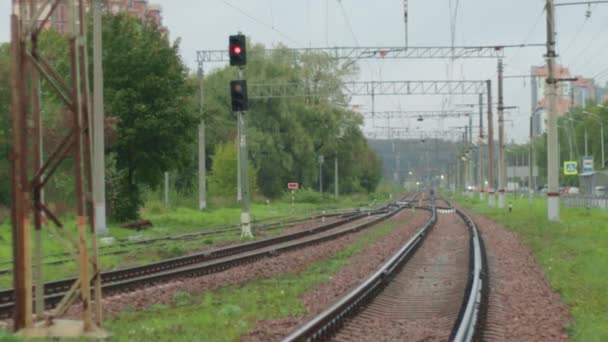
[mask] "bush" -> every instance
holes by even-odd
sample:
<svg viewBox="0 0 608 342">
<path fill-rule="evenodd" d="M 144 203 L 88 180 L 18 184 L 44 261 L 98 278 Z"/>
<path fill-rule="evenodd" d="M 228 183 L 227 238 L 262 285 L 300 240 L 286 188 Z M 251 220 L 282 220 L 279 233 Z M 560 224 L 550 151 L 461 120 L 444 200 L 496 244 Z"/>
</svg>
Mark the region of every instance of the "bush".
<svg viewBox="0 0 608 342">
<path fill-rule="evenodd" d="M 311 189 L 307 188 L 302 188 L 295 191 L 295 199 L 296 203 L 310 203 L 317 204 L 322 203 L 328 200 L 327 196 Z M 286 192 L 283 198 L 287 201 L 291 201 L 291 192 Z"/>
<path fill-rule="evenodd" d="M 212 161 L 212 169 L 208 178 L 209 184 L 209 196 L 218 197 L 236 198 L 237 182 L 237 145 L 232 141 L 217 146 Z M 249 179 L 249 186 L 250 196 L 254 196 L 256 189 L 256 183 L 257 177 L 255 168 L 250 163 L 248 175 Z"/>
<path fill-rule="evenodd" d="M 139 218 L 139 208 L 141 208 L 144 202 L 141 189 L 136 183 L 131 184 L 126 171 L 118 171 L 112 168 L 108 175 L 111 185 L 108 190 L 107 199 L 110 204 L 110 208 L 109 215 L 114 222 L 126 222 L 135 220 Z"/>
</svg>

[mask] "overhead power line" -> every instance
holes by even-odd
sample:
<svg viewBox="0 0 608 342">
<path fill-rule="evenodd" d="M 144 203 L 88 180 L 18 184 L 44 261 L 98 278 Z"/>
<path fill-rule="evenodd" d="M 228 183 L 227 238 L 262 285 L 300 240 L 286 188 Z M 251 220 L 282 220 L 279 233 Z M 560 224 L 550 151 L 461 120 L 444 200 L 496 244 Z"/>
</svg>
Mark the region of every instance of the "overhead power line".
<svg viewBox="0 0 608 342">
<path fill-rule="evenodd" d="M 595 4 L 608 3 L 608 0 L 600 0 L 596 1 L 591 1 L 577 2 L 573 2 L 555 3 L 554 5 L 555 7 L 562 6 L 584 5 Z"/>
<path fill-rule="evenodd" d="M 305 46 L 282 32 L 275 28 L 273 24 L 269 24 L 257 18 L 251 14 L 245 11 L 226 0 L 221 0 L 224 4 L 232 8 L 240 13 L 245 16 L 259 24 L 275 32 L 292 43 L 298 46 Z"/>
</svg>

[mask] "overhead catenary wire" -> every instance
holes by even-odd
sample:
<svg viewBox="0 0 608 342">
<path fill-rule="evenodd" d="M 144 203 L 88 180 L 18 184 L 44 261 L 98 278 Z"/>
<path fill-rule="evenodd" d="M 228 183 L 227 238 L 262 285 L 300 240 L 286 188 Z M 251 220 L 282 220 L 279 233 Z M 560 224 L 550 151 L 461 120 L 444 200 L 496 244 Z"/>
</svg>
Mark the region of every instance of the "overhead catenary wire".
<svg viewBox="0 0 608 342">
<path fill-rule="evenodd" d="M 256 17 L 240 8 L 226 0 L 220 0 L 221 2 L 242 14 L 257 23 L 273 31 L 292 43 L 299 47 L 304 47 L 305 45 L 299 42 L 277 29 L 271 24 L 269 24 L 257 18 Z"/>
<path fill-rule="evenodd" d="M 588 52 L 593 43 L 597 41 L 600 36 L 602 36 L 605 31 L 608 30 L 608 20 L 605 25 L 602 29 L 597 31 L 595 35 L 592 36 L 583 49 L 580 49 L 578 54 L 574 57 L 569 65 L 573 68 L 579 65 L 581 60 L 580 58 L 587 52 Z"/>
<path fill-rule="evenodd" d="M 274 29 L 274 22 L 273 7 L 272 0 L 269 0 L 269 9 L 270 13 L 271 25 L 272 29 Z"/>
<path fill-rule="evenodd" d="M 577 40 L 580 35 L 586 26 L 589 21 L 590 17 L 588 16 L 587 16 L 584 21 L 573 37 L 570 41 L 566 46 L 566 47 L 562 52 L 561 54 L 565 54 L 574 44 Z M 597 8 L 597 3 L 594 7 L 594 10 L 596 6 Z"/>
<path fill-rule="evenodd" d="M 347 12 L 342 3 L 341 0 L 336 0 L 340 8 L 345 24 L 351 35 L 356 46 L 360 48 L 360 43 L 358 38 L 353 28 L 349 17 Z M 378 69 L 378 78 L 381 82 L 383 81 L 382 72 L 382 66 L 377 59 L 376 62 Z M 373 76 L 375 72 L 369 60 L 364 60 L 370 69 Z"/>
<path fill-rule="evenodd" d="M 591 78 L 593 79 L 600 79 L 604 77 L 604 76 L 608 76 L 608 68 L 606 68 L 600 71 Z"/>
<path fill-rule="evenodd" d="M 602 57 L 606 57 L 605 52 L 608 47 L 608 42 L 606 42 L 606 44 L 599 45 L 599 48 L 596 49 L 591 51 L 592 52 L 587 54 L 591 57 L 588 57 L 585 61 L 584 59 L 584 63 L 580 64 L 582 68 L 587 68 L 594 69 L 592 67 L 597 59 Z M 607 27 L 603 27 L 605 31 L 608 27 L 608 25 Z"/>
</svg>

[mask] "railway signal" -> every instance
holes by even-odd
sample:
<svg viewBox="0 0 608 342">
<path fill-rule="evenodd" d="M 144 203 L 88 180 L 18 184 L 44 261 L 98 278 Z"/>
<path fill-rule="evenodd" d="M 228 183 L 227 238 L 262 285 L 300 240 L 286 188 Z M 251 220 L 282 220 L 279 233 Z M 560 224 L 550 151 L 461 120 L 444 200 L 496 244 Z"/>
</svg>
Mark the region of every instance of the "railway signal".
<svg viewBox="0 0 608 342">
<path fill-rule="evenodd" d="M 231 35 L 229 38 L 229 48 L 230 66 L 242 66 L 246 65 L 247 60 L 246 45 L 246 37 L 240 33 L 236 35 Z"/>
<path fill-rule="evenodd" d="M 232 111 L 237 112 L 243 112 L 248 110 L 247 84 L 246 80 L 234 80 L 230 82 L 231 99 L 232 107 Z"/>
<path fill-rule="evenodd" d="M 240 198 L 241 206 L 241 237 L 252 237 L 250 213 L 249 196 L 248 161 L 247 138 L 247 119 L 244 112 L 248 110 L 247 82 L 244 79 L 243 70 L 246 64 L 246 39 L 244 35 L 239 32 L 238 34 L 229 36 L 229 46 L 230 66 L 238 66 L 238 80 L 234 80 L 230 82 L 231 103 L 233 112 L 237 113 L 238 151 L 237 198 Z"/>
</svg>

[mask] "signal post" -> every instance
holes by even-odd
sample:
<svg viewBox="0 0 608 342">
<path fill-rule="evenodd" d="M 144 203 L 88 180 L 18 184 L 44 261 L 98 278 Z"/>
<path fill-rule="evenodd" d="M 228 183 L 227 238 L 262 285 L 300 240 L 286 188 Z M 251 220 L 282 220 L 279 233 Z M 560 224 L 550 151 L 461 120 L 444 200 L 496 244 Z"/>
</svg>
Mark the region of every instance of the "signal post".
<svg viewBox="0 0 608 342">
<path fill-rule="evenodd" d="M 240 178 L 241 210 L 241 237 L 253 237 L 251 226 L 249 195 L 248 162 L 247 137 L 247 118 L 245 113 L 248 109 L 247 83 L 243 76 L 243 72 L 247 61 L 246 46 L 246 37 L 240 33 L 229 37 L 229 46 L 230 66 L 238 66 L 238 80 L 234 80 L 230 82 L 231 101 L 233 112 L 237 113 L 238 127 L 239 134 L 238 143 L 238 149 L 239 167 L 238 174 Z"/>
</svg>

